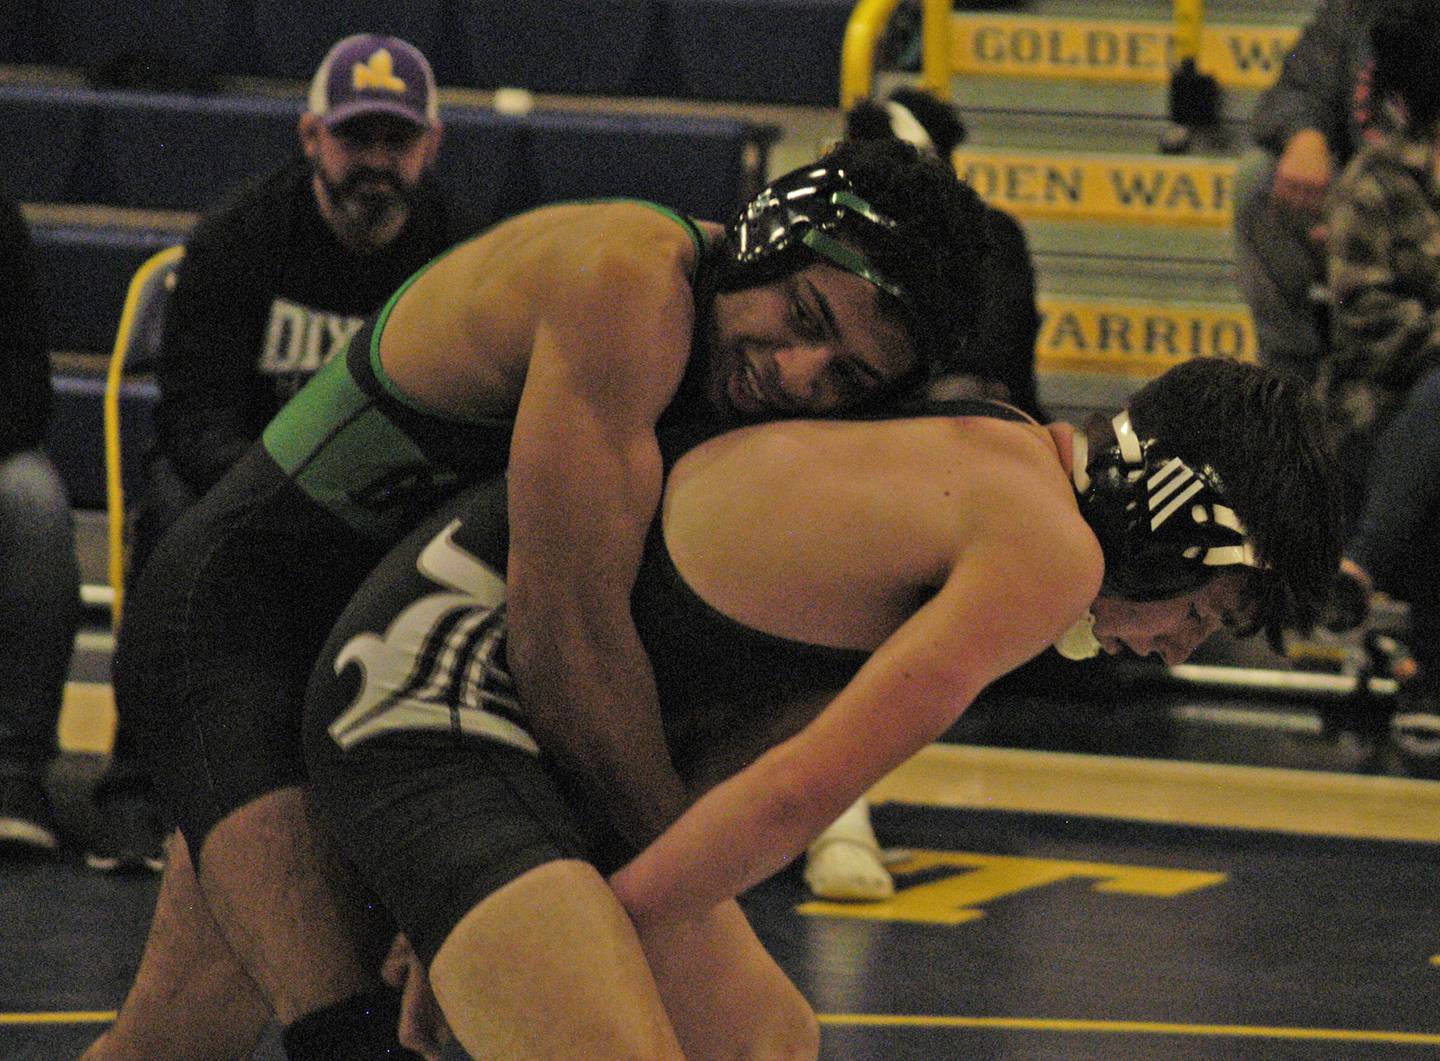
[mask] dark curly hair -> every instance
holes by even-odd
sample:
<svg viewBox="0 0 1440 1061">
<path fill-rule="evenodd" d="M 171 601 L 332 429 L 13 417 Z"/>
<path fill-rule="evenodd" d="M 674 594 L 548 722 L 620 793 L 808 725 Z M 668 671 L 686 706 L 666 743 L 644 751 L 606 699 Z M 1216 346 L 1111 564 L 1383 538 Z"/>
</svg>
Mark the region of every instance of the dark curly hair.
<svg viewBox="0 0 1440 1061">
<path fill-rule="evenodd" d="M 1440 5 L 1434 0 L 1389 0 L 1379 6 L 1369 30 L 1374 53 L 1373 89 L 1379 98 L 1395 97 L 1403 102 L 1411 127 L 1423 133 L 1432 130 L 1440 119 Z"/>
<path fill-rule="evenodd" d="M 1208 464 L 1220 477 L 1223 492 L 1255 543 L 1258 559 L 1266 566 L 1259 574 L 1254 628 L 1265 630 L 1272 645 L 1279 648 L 1283 629 L 1309 631 L 1323 610 L 1340 560 L 1342 540 L 1340 496 L 1334 459 L 1325 441 L 1320 410 L 1303 385 L 1255 364 L 1220 358 L 1195 358 L 1178 365 L 1138 390 L 1126 406 L 1138 434 L 1163 440 L 1167 450 L 1193 466 Z"/>
<path fill-rule="evenodd" d="M 950 165 L 894 138 L 874 139 L 846 138 L 834 146 L 823 158 L 845 170 L 860 196 L 898 225 L 894 231 L 881 233 L 866 225 L 842 230 L 844 237 L 855 244 L 883 275 L 895 279 L 910 294 L 912 310 L 882 291 L 881 309 L 907 324 L 914 335 L 929 375 L 956 370 L 985 294 L 985 262 L 989 253 L 984 202 L 970 186 L 958 178 Z"/>
<path fill-rule="evenodd" d="M 835 235 L 861 252 L 878 273 L 901 288 L 907 296 L 904 301 L 881 288 L 880 311 L 901 323 L 911 336 L 919 356 L 915 373 L 902 384 L 920 383 L 961 366 L 961 355 L 985 295 L 985 260 L 989 252 L 984 203 L 973 189 L 958 179 L 950 166 L 898 139 L 843 139 L 804 169 L 823 164 L 843 170 L 858 196 L 897 225 L 893 230 L 862 222 L 842 221 Z M 780 275 L 768 269 L 743 271 L 740 284 L 734 267 L 730 232 L 710 245 L 696 301 L 707 313 L 715 291 L 773 281 Z M 809 253 L 802 246 L 785 271 L 803 268 Z"/>
</svg>

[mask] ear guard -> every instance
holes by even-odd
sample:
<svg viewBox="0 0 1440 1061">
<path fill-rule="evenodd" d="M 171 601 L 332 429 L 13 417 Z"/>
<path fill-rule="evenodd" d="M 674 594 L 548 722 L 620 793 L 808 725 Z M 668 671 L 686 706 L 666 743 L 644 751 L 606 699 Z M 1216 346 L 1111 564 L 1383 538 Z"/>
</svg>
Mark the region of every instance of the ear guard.
<svg viewBox="0 0 1440 1061">
<path fill-rule="evenodd" d="M 1082 514 L 1100 541 L 1106 565 L 1101 594 L 1142 602 L 1172 598 L 1198 589 L 1218 573 L 1217 568 L 1237 565 L 1264 568 L 1243 525 L 1227 501 L 1220 478 L 1208 464 L 1195 468 L 1166 453 L 1161 441 L 1138 439 L 1125 410 L 1112 419 L 1117 441 L 1091 458 L 1083 433 L 1076 432 L 1073 479 Z"/>
<path fill-rule="evenodd" d="M 898 223 L 878 211 L 857 194 L 847 175 L 838 167 L 822 163 L 792 171 L 773 182 L 748 203 L 727 229 L 732 255 L 721 267 L 719 285 L 722 290 L 734 290 L 769 282 L 804 266 L 809 252 L 873 284 L 913 310 L 912 299 L 902 284 L 878 270 L 863 253 L 841 241 L 842 230 L 859 228 L 894 233 Z"/>
</svg>

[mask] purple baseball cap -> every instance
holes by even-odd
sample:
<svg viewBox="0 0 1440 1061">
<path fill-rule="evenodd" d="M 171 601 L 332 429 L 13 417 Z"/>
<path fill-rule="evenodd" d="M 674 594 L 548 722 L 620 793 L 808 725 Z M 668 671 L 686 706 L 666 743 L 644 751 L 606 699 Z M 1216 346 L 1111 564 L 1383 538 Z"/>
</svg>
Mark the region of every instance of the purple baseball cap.
<svg viewBox="0 0 1440 1061">
<path fill-rule="evenodd" d="M 361 114 L 388 113 L 426 127 L 435 126 L 439 116 L 437 93 L 433 72 L 424 55 L 412 45 L 398 38 L 382 35 L 365 34 L 346 37 L 331 48 L 313 78 L 308 95 L 308 109 L 321 118 L 328 128 Z"/>
</svg>

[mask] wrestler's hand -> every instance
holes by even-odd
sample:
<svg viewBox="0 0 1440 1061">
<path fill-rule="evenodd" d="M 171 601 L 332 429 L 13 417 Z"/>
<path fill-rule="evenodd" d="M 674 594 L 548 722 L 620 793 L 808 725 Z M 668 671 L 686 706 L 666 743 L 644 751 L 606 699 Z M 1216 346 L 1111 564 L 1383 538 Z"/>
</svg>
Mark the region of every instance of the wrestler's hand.
<svg viewBox="0 0 1440 1061">
<path fill-rule="evenodd" d="M 442 1047 L 451 1039 L 451 1032 L 431 988 L 423 965 L 404 934 L 396 934 L 389 953 L 383 963 L 381 971 L 383 980 L 401 993 L 401 1009 L 398 1036 L 401 1045 L 423 1056 L 429 1061 L 440 1061 Z"/>
</svg>

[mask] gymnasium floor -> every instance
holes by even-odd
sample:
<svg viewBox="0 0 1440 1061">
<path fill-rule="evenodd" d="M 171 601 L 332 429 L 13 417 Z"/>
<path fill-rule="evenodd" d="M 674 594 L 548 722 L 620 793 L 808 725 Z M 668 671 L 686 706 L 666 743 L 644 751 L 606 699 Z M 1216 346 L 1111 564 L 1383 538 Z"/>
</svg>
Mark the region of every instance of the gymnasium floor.
<svg viewBox="0 0 1440 1061">
<path fill-rule="evenodd" d="M 826 1061 L 975 1058 L 1137 1059 L 1412 1058 L 1440 1056 L 1440 937 L 1434 897 L 1440 890 L 1440 783 L 1406 778 L 1382 741 L 1327 731 L 1320 698 L 1236 695 L 1174 682 L 1157 666 L 1109 661 L 1078 665 L 1038 664 L 989 691 L 950 734 L 875 789 L 875 822 L 883 845 L 909 853 L 897 867 L 897 898 L 878 904 L 815 904 L 792 869 L 744 899 L 759 932 L 821 1013 Z M 73 1058 L 114 1013 L 140 953 L 155 881 L 92 876 L 73 860 L 0 865 L 0 1059 Z M 104 741 L 104 686 L 76 686 L 57 789 L 72 815 Z M 272 1034 L 255 1056 L 272 1061 L 281 1057 Z"/>
</svg>

